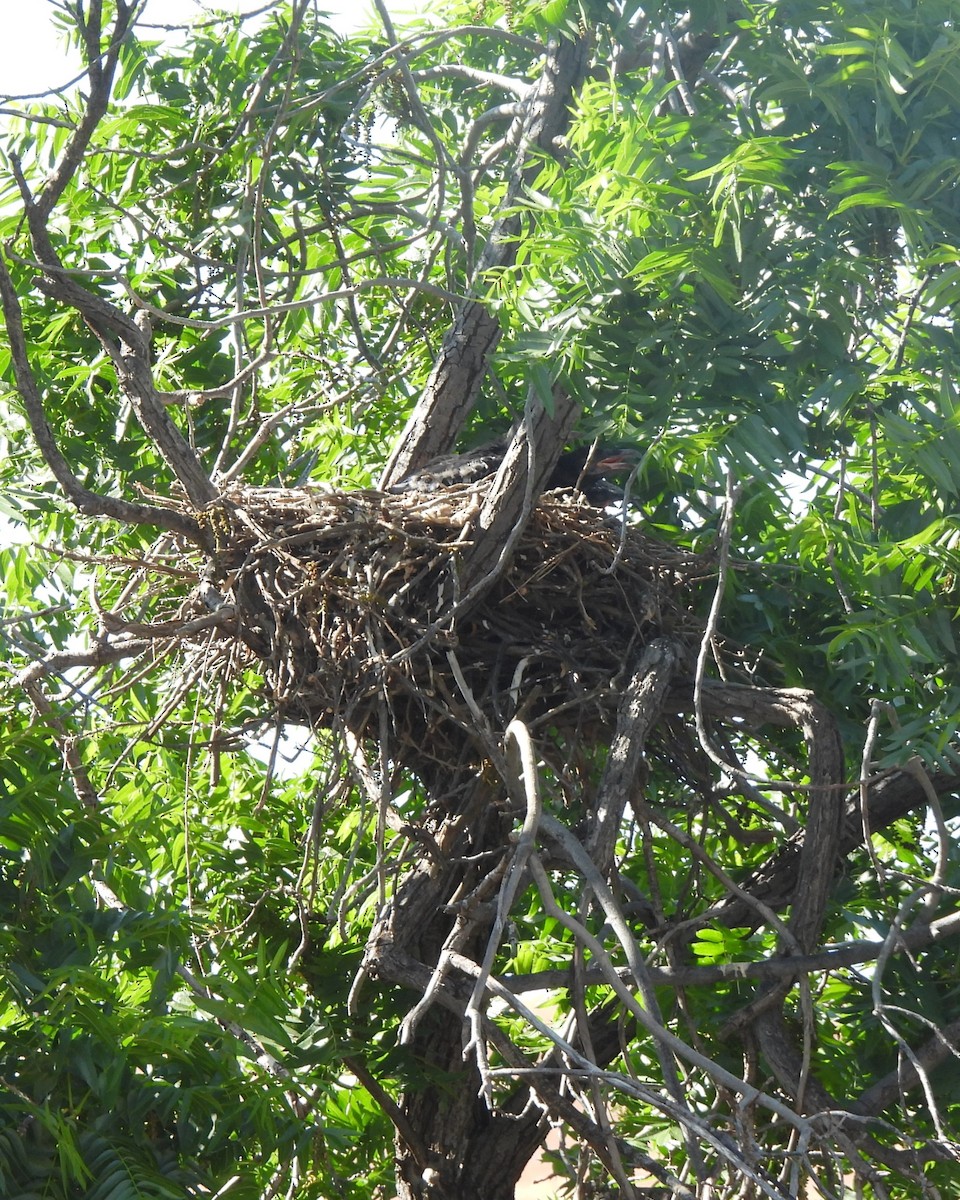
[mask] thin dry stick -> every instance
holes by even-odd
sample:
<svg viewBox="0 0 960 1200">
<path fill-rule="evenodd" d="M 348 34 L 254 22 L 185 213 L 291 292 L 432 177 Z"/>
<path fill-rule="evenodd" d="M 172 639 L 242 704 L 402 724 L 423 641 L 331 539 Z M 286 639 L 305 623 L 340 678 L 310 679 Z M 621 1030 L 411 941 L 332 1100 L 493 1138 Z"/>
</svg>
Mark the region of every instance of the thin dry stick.
<svg viewBox="0 0 960 1200">
<path fill-rule="evenodd" d="M 860 812 L 864 843 L 875 871 L 879 883 L 884 884 L 886 877 L 886 873 L 873 845 L 872 835 L 869 820 L 869 783 L 874 747 L 878 733 L 880 714 L 885 707 L 883 702 L 875 698 L 870 701 L 870 712 L 861 760 L 859 791 Z"/>
<path fill-rule="evenodd" d="M 530 857 L 530 868 L 548 913 L 583 941 L 603 971 L 605 979 L 644 1029 L 673 1053 L 701 1070 L 721 1086 L 742 1097 L 741 1104 L 759 1104 L 773 1112 L 791 1127 L 806 1128 L 807 1122 L 777 1099 L 765 1093 L 699 1052 L 667 1029 L 639 1002 L 631 990 L 624 984 L 599 940 L 556 903 L 547 874 L 538 856 Z M 570 831 L 546 813 L 541 816 L 541 828 L 563 846 Z M 642 979 L 644 967 L 636 961 L 638 957 L 632 936 L 628 930 L 622 944 L 631 964 L 631 974 L 636 970 Z M 614 904 L 613 908 L 611 924 L 622 925 Z M 600 879 L 601 886 L 605 889 L 605 883 Z"/>
<path fill-rule="evenodd" d="M 737 773 L 737 769 L 727 762 L 714 747 L 708 733 L 704 717 L 703 692 L 707 662 L 713 647 L 717 632 L 729 565 L 734 511 L 740 488 L 735 484 L 732 473 L 727 473 L 726 496 L 720 532 L 720 545 L 717 582 L 701 641 L 697 659 L 694 686 L 694 705 L 696 730 L 702 749 L 714 763 L 730 773 Z"/>
<path fill-rule="evenodd" d="M 559 1050 L 572 1066 L 557 1068 L 507 1066 L 490 1070 L 491 1077 L 520 1078 L 528 1074 L 535 1079 L 550 1073 L 564 1078 L 579 1072 L 587 1078 L 596 1078 L 618 1090 L 637 1098 L 674 1119 L 693 1135 L 712 1147 L 736 1169 L 744 1172 L 773 1200 L 790 1200 L 785 1194 L 757 1173 L 725 1139 L 717 1134 L 709 1123 L 687 1108 L 624 1073 L 604 1069 L 589 1060 L 530 1009 L 492 974 L 488 980 L 488 991 L 506 1003 Z M 751 1103 L 754 1098 L 781 1112 L 790 1125 L 809 1131 L 809 1122 L 793 1113 L 778 1102 L 730 1075 L 730 1080 L 736 1080 L 738 1093 L 745 1097 L 743 1103 Z M 476 963 L 453 954 L 451 964 L 472 977 L 478 969 Z M 537 855 L 532 855 L 529 861 L 532 870 L 541 876 L 550 894 L 549 882 Z M 631 993 L 627 992 L 631 1005 L 642 1014 Z M 558 920 L 569 916 L 557 908 Z M 724 1073 L 724 1069 L 710 1064 L 716 1073 Z"/>
<path fill-rule="evenodd" d="M 885 940 L 883 949 L 879 955 L 871 984 L 874 1012 L 892 1038 L 896 1041 L 903 1056 L 910 1062 L 920 1083 L 938 1138 L 944 1141 L 948 1140 L 940 1117 L 932 1087 L 928 1075 L 916 1054 L 887 1015 L 888 1007 L 883 999 L 882 981 L 886 965 L 898 940 L 902 935 L 903 924 L 909 911 L 930 892 L 932 885 L 926 884 L 912 892 L 901 904 Z"/>
<path fill-rule="evenodd" d="M 594 1076 L 587 1081 L 590 1090 L 589 1103 L 592 1107 L 594 1118 L 605 1144 L 612 1172 L 622 1190 L 629 1200 L 635 1200 L 635 1192 L 626 1172 L 614 1133 L 608 1105 L 599 1083 Z M 570 989 L 572 1001 L 571 1024 L 578 1032 L 585 1056 L 591 1061 L 597 1061 L 586 1004 L 584 980 L 585 957 L 582 945 L 575 943 L 573 958 L 573 979 Z M 592 894 L 589 887 L 584 889 L 579 910 L 581 914 L 589 909 Z M 586 1108 L 589 1099 L 581 1092 L 582 1102 Z"/>
</svg>

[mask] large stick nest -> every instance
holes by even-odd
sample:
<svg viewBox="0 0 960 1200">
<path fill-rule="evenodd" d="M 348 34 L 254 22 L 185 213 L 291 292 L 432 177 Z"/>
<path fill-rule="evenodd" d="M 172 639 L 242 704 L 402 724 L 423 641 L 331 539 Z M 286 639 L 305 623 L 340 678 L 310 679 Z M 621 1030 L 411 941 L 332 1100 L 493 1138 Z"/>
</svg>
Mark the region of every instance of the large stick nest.
<svg viewBox="0 0 960 1200">
<path fill-rule="evenodd" d="M 687 646 L 699 638 L 700 624 L 690 611 L 691 584 L 712 572 L 705 560 L 663 544 L 565 491 L 543 495 L 506 569 L 476 604 L 465 603 L 458 575 L 462 554 L 474 536 L 485 482 L 429 495 L 236 488 L 207 516 L 220 549 L 214 567 L 227 599 L 235 607 L 237 635 L 261 661 L 268 688 L 284 719 L 317 727 L 346 726 L 358 737 L 381 737 L 384 700 L 390 716 L 393 753 L 442 762 L 463 757 L 464 728 L 476 729 L 478 709 L 495 729 L 518 715 L 543 736 L 604 741 L 616 714 L 619 676 L 644 644 L 665 632 Z"/>
</svg>

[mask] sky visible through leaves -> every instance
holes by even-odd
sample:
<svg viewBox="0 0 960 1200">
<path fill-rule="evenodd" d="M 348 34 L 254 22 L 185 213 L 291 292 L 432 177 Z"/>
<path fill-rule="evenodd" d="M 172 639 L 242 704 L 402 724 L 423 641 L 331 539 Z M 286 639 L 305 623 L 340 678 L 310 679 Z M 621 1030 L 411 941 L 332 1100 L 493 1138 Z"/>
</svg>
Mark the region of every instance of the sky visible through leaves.
<svg viewBox="0 0 960 1200">
<path fill-rule="evenodd" d="M 53 21 L 54 7 L 48 0 L 21 0 L 16 4 L 8 3 L 4 18 L 4 36 L 0 41 L 0 96 L 32 94 L 60 86 L 80 71 L 80 59 L 76 50 L 66 48 L 63 36 Z M 144 11 L 144 21 L 173 25 L 196 20 L 209 6 L 200 4 L 195 0 L 151 0 Z M 328 13 L 334 27 L 344 32 L 366 25 L 371 19 L 372 5 L 361 0 L 325 0 L 323 7 Z M 253 12 L 263 7 L 259 0 L 225 0 L 214 7 L 224 11 Z M 417 6 L 409 2 L 396 7 L 398 13 L 415 11 Z"/>
</svg>

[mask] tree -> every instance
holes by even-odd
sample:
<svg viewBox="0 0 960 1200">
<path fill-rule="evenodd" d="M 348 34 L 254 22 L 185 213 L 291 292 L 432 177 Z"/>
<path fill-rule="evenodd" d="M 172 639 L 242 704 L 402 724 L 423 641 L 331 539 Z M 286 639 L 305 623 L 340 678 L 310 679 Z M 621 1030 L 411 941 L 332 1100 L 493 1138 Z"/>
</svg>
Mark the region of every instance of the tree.
<svg viewBox="0 0 960 1200">
<path fill-rule="evenodd" d="M 960 93 L 960 38 L 946 0 L 761 4 L 456 6 L 397 31 L 380 0 L 378 33 L 343 39 L 306 0 L 268 6 L 255 23 L 215 15 L 178 34 L 143 25 L 142 5 L 76 1 L 58 15 L 88 63 L 81 87 L 3 108 L 4 508 L 18 533 L 4 553 L 6 660 L 0 829 L 5 993 L 0 1041 L 0 1178 L 6 1196 L 385 1196 L 506 1200 L 551 1127 L 561 1132 L 548 1160 L 577 1195 L 957 1197 L 957 796 L 958 409 L 956 96 Z M 640 449 L 623 501 L 603 508 L 546 486 L 564 446 L 603 438 Z M 431 492 L 389 490 L 437 455 L 510 433 L 501 469 L 489 479 Z"/>
</svg>

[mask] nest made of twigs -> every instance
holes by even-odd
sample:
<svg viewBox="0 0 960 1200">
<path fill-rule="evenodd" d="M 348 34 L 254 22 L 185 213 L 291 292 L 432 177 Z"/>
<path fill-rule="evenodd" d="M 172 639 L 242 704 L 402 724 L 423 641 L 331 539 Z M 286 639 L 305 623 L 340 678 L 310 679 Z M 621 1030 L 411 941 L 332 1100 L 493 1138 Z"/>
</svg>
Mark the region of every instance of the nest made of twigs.
<svg viewBox="0 0 960 1200">
<path fill-rule="evenodd" d="M 590 734 L 608 728 L 616 713 L 618 677 L 642 646 L 663 632 L 688 645 L 699 639 L 700 623 L 691 613 L 692 583 L 712 573 L 704 559 L 670 547 L 566 491 L 543 495 L 506 569 L 475 605 L 464 607 L 459 575 L 462 555 L 476 532 L 476 518 L 486 483 L 424 495 L 237 487 L 206 517 L 217 539 L 216 576 L 236 614 L 235 631 L 260 660 L 269 693 L 285 719 L 319 727 L 346 726 L 359 738 L 377 731 L 386 702 L 396 743 L 439 758 L 462 751 L 464 729 L 482 716 L 496 729 L 518 715 L 536 732 Z"/>
</svg>

